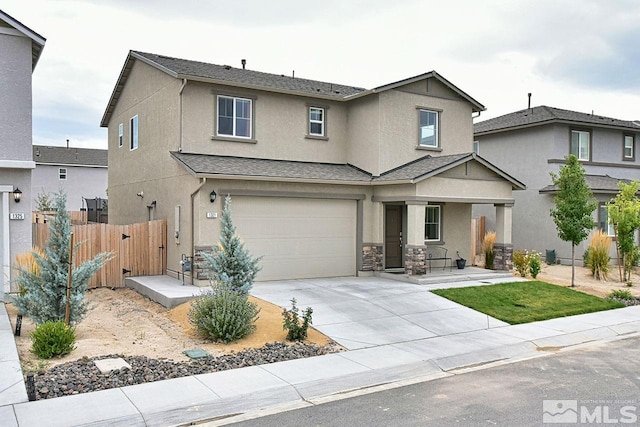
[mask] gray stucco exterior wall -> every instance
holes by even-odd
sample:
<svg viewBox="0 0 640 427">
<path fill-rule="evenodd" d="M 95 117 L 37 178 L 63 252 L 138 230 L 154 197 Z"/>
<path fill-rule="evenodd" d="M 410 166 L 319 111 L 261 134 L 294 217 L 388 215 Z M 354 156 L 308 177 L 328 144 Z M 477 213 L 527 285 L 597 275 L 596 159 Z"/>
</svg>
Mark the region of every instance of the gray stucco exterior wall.
<svg viewBox="0 0 640 427">
<path fill-rule="evenodd" d="M 34 204 L 39 194 L 44 193 L 54 194 L 60 190 L 65 192 L 67 196 L 67 209 L 73 211 L 78 211 L 84 207 L 83 201 L 83 197 L 89 199 L 98 197 L 104 199 L 108 198 L 106 192 L 108 184 L 108 171 L 106 167 L 93 167 L 61 165 L 49 165 L 37 164 L 35 169 L 32 174 L 32 188 Z M 60 167 L 66 169 L 66 180 L 61 180 L 59 172 Z"/>
</svg>

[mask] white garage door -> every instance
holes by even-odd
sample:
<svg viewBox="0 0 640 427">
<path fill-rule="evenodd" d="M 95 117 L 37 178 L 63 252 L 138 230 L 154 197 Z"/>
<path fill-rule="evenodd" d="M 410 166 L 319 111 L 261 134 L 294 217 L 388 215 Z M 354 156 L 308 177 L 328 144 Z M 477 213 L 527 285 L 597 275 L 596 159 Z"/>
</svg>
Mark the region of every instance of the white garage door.
<svg viewBox="0 0 640 427">
<path fill-rule="evenodd" d="M 258 281 L 298 278 L 349 276 L 355 275 L 356 265 L 356 201 L 350 200 L 234 196 L 231 201 L 232 217 L 237 229 L 237 233 L 254 256 L 263 255 Z"/>
</svg>

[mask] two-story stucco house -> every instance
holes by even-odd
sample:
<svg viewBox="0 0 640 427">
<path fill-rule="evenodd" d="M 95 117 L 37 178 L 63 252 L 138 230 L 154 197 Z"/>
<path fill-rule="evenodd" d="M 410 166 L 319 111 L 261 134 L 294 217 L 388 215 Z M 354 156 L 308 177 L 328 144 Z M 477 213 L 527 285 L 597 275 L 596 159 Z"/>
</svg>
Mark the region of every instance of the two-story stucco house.
<svg viewBox="0 0 640 427">
<path fill-rule="evenodd" d="M 0 300 L 3 300 L 5 293 L 10 291 L 11 276 L 11 265 L 16 255 L 31 250 L 31 173 L 35 165 L 32 158 L 32 73 L 39 59 L 45 43 L 44 38 L 0 9 L 0 241 Z"/>
<path fill-rule="evenodd" d="M 71 211 L 79 211 L 88 207 L 85 199 L 107 199 L 108 171 L 108 150 L 67 147 L 33 145 L 33 156 L 36 166 L 32 174 L 32 190 L 34 201 L 39 194 L 52 194 L 61 190 L 65 192 L 67 197 L 67 209 Z"/>
<path fill-rule="evenodd" d="M 510 262 L 512 190 L 525 188 L 520 182 L 472 152 L 473 136 L 472 115 L 485 107 L 434 71 L 369 90 L 357 87 L 260 72 L 133 51 L 128 55 L 100 125 L 108 127 L 110 223 L 124 224 L 162 217 L 168 220 L 167 270 L 170 275 L 180 271 L 180 260 L 211 248 L 218 240 L 223 199 L 231 194 L 233 219 L 238 232 L 253 255 L 264 255 L 259 280 L 358 275 L 389 269 L 402 269 L 414 275 L 426 272 L 425 247 L 433 245 L 447 248 L 449 256 L 469 256 L 471 212 L 473 204 L 489 204 L 499 217 L 498 251 L 505 250 L 504 262 Z"/>
<path fill-rule="evenodd" d="M 587 182 L 599 204 L 599 208 L 594 212 L 594 225 L 613 235 L 604 206 L 618 191 L 618 181 L 640 179 L 640 157 L 637 145 L 640 135 L 640 123 L 544 106 L 538 106 L 477 123 L 473 126 L 479 154 L 509 173 L 516 174 L 528 186 L 525 191 L 514 193 L 515 204 L 513 210 L 513 244 L 516 249 L 531 249 L 539 251 L 554 250 L 559 261 L 571 263 L 571 246 L 557 237 L 557 231 L 549 211 L 554 207 L 553 198 L 555 192 L 550 173 L 558 173 L 568 154 L 575 154 L 585 169 Z M 474 215 L 486 215 L 489 223 L 493 223 L 493 212 L 479 206 L 474 208 Z M 588 246 L 587 240 L 576 250 L 577 261 L 581 262 L 581 255 Z M 616 253 L 612 247 L 612 256 Z"/>
</svg>

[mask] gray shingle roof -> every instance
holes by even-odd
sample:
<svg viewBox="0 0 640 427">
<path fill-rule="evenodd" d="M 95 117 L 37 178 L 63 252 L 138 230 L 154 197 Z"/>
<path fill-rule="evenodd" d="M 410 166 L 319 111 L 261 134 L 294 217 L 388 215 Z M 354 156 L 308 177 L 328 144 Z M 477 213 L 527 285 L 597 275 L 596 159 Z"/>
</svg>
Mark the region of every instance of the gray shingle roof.
<svg viewBox="0 0 640 427">
<path fill-rule="evenodd" d="M 640 125 L 632 121 L 628 121 L 573 111 L 560 109 L 546 106 L 539 106 L 530 109 L 526 109 L 487 120 L 474 124 L 474 133 L 478 134 L 502 131 L 525 126 L 537 125 L 555 122 L 568 122 L 577 124 L 590 125 L 620 128 L 632 130 L 636 132 L 640 132 Z"/>
<path fill-rule="evenodd" d="M 233 83 L 263 88 L 283 90 L 314 95 L 321 95 L 339 99 L 365 91 L 365 89 L 351 86 L 312 80 L 295 77 L 260 72 L 251 70 L 176 58 L 144 52 L 132 51 L 132 55 L 144 58 L 159 65 L 180 77 L 192 77 L 208 79 L 229 83 Z"/>
<path fill-rule="evenodd" d="M 171 152 L 172 156 L 185 166 L 189 170 L 198 175 L 219 175 L 251 177 L 261 177 L 287 179 L 361 182 L 367 182 L 371 181 L 371 175 L 349 164 L 335 164 L 249 158 L 175 152 Z"/>
<path fill-rule="evenodd" d="M 619 193 L 618 182 L 630 183 L 631 181 L 627 179 L 614 178 L 608 175 L 585 175 L 585 181 L 592 192 L 596 194 L 601 193 Z M 538 191 L 541 193 L 552 193 L 557 191 L 557 187 L 554 185 L 549 185 Z"/>
<path fill-rule="evenodd" d="M 67 165 L 72 165 L 101 166 L 106 167 L 108 164 L 108 150 L 97 149 L 56 147 L 33 145 L 33 160 L 38 164 Z"/>
<path fill-rule="evenodd" d="M 374 182 L 414 180 L 429 174 L 437 173 L 440 169 L 451 166 L 453 164 L 464 159 L 473 157 L 471 153 L 459 154 L 433 157 L 429 155 L 416 160 L 383 173 L 378 177 L 374 178 Z"/>
<path fill-rule="evenodd" d="M 515 188 L 524 189 L 524 185 L 477 155 L 470 153 L 433 157 L 429 155 L 388 171 L 378 177 L 374 177 L 369 173 L 349 164 L 340 164 L 294 161 L 250 158 L 177 152 L 173 151 L 171 155 L 188 170 L 197 175 L 207 176 L 212 175 L 295 180 L 326 181 L 371 184 L 387 184 L 401 182 L 411 182 L 430 177 L 459 164 L 472 160 L 476 160 L 512 183 Z"/>
</svg>

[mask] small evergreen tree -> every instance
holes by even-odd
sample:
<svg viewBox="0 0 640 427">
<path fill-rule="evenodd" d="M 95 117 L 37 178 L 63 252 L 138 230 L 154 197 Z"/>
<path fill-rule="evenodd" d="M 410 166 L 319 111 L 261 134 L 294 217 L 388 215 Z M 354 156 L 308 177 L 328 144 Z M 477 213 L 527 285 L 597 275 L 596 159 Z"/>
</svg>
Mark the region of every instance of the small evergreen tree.
<svg viewBox="0 0 640 427">
<path fill-rule="evenodd" d="M 591 216 L 597 205 L 586 182 L 584 169 L 575 155 L 568 155 L 566 164 L 560 170 L 559 176 L 551 172 L 552 182 L 557 188 L 557 192 L 554 198 L 555 208 L 551 210 L 551 215 L 555 223 L 560 239 L 572 243 L 572 269 L 571 286 L 575 287 L 575 246 L 586 239 L 594 224 Z"/>
<path fill-rule="evenodd" d="M 50 235 L 44 247 L 44 256 L 34 250 L 33 255 L 37 264 L 37 270 L 20 268 L 16 281 L 23 293 L 12 297 L 19 312 L 31 318 L 35 323 L 39 325 L 49 321 L 64 321 L 67 301 L 66 291 L 69 268 L 71 233 L 70 217 L 66 209 L 66 196 L 62 191 L 54 196 L 54 207 L 55 215 L 49 222 Z M 77 324 L 84 318 L 88 310 L 88 303 L 84 299 L 87 284 L 91 278 L 104 264 L 112 259 L 113 255 L 109 253 L 100 253 L 94 258 L 72 269 L 71 295 L 70 302 L 71 311 L 69 320 L 73 324 Z M 76 243 L 73 247 L 74 251 L 81 243 Z"/>
<path fill-rule="evenodd" d="M 222 228 L 218 245 L 213 247 L 213 254 L 202 253 L 203 257 L 208 264 L 212 275 L 211 279 L 215 282 L 230 284 L 230 288 L 242 293 L 247 294 L 251 288 L 257 274 L 260 270 L 258 264 L 262 257 L 252 258 L 248 250 L 244 249 L 244 245 L 236 233 L 236 229 L 232 221 L 231 212 L 231 198 L 229 195 L 225 198 L 221 221 Z"/>
<path fill-rule="evenodd" d="M 634 181 L 628 184 L 621 182 L 618 184 L 620 191 L 607 205 L 608 216 L 614 227 L 617 247 L 622 258 L 620 262 L 624 267 L 622 280 L 627 281 L 630 276 L 631 270 L 638 258 L 638 249 L 635 244 L 635 236 L 636 232 L 640 227 L 640 201 L 637 196 L 640 186 L 640 182 Z"/>
</svg>

